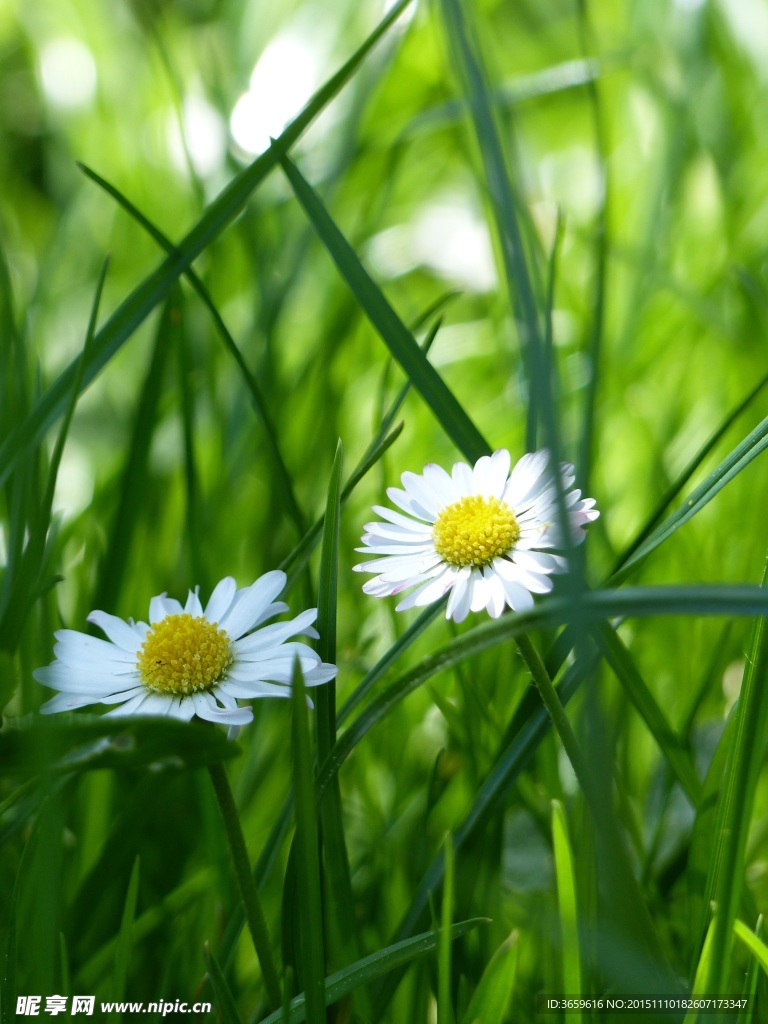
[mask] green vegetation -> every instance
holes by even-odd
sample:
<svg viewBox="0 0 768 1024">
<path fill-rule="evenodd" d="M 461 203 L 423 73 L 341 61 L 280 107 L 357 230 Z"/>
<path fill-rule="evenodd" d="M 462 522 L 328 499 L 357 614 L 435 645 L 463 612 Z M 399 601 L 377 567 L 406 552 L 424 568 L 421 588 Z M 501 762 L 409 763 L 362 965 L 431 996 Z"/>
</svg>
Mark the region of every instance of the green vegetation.
<svg viewBox="0 0 768 1024">
<path fill-rule="evenodd" d="M 207 0 L 32 4 L 9 0 L 0 9 L 0 1015 L 16 1021 L 19 996 L 94 995 L 98 1001 L 211 1002 L 202 1019 L 245 1024 L 591 1022 L 626 1019 L 586 1005 L 536 1018 L 537 993 L 749 996 L 759 1007 L 753 1018 L 732 1008 L 700 1020 L 755 1021 L 768 1015 L 768 953 L 761 918 L 768 910 L 768 790 L 763 769 L 768 721 L 768 592 L 765 588 L 768 416 L 768 132 L 768 16 L 757 0 L 501 0 L 274 5 Z M 225 575 L 245 586 L 276 567 L 286 571 L 291 612 L 318 607 L 319 656 L 340 668 L 335 682 L 307 692 L 297 666 L 290 700 L 255 700 L 253 721 L 231 742 L 221 726 L 156 718 L 102 718 L 99 707 L 41 718 L 48 691 L 31 674 L 52 660 L 55 629 L 85 630 L 92 609 L 145 621 L 151 596 L 208 595 Z M 399 475 L 507 449 L 514 459 L 544 446 L 576 466 L 577 484 L 601 509 L 584 546 L 568 552 L 571 570 L 527 612 L 446 622 L 443 603 L 397 614 L 396 599 L 364 596 L 354 548 Z M 646 1018 L 693 1024 L 696 1009 Z"/>
</svg>

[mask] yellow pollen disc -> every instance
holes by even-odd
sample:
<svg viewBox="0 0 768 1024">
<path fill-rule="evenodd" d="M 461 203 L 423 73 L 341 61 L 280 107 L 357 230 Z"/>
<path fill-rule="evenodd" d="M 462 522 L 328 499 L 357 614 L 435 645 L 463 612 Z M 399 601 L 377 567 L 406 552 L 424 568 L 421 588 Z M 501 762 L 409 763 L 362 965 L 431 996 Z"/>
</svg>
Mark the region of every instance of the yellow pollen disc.
<svg viewBox="0 0 768 1024">
<path fill-rule="evenodd" d="M 163 694 L 183 696 L 207 690 L 219 682 L 233 661 L 230 639 L 226 632 L 204 618 L 185 613 L 166 616 L 151 629 L 138 653 L 137 664 L 144 684 L 150 689 Z"/>
<path fill-rule="evenodd" d="M 459 567 L 472 566 L 480 568 L 490 564 L 495 557 L 507 553 L 520 537 L 520 529 L 512 511 L 505 503 L 496 498 L 486 498 L 479 496 L 471 496 L 449 505 L 440 512 L 433 529 L 433 540 L 437 551 L 446 563 Z"/>
</svg>

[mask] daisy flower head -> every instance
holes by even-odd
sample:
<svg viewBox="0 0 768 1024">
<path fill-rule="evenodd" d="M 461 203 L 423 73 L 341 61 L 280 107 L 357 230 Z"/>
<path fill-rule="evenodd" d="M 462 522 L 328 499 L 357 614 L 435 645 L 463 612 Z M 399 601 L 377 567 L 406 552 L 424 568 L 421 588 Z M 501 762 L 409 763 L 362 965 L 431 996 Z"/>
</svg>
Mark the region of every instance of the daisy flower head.
<svg viewBox="0 0 768 1024">
<path fill-rule="evenodd" d="M 500 616 L 506 605 L 519 612 L 533 607 L 533 594 L 550 592 L 553 585 L 550 575 L 567 571 L 566 559 L 551 550 L 566 547 L 560 526 L 556 483 L 547 450 L 524 455 L 511 470 L 510 452 L 500 449 L 491 456 L 482 456 L 473 467 L 458 461 L 450 474 L 435 464 L 426 465 L 422 474 L 407 472 L 402 475 L 403 489 L 388 488 L 388 497 L 402 512 L 376 505 L 373 510 L 385 521 L 366 524 L 361 552 L 381 556 L 353 567 L 358 571 L 378 574 L 363 585 L 364 592 L 377 597 L 394 595 L 415 587 L 397 606 L 397 610 L 427 605 L 449 594 L 446 615 L 460 623 L 470 613 L 486 609 L 493 618 Z M 571 489 L 575 479 L 573 466 L 563 462 L 559 470 L 572 546 L 585 539 L 584 526 L 599 516 L 593 499 L 582 499 L 580 490 Z"/>
<path fill-rule="evenodd" d="M 230 576 L 217 583 L 204 609 L 197 590 L 190 591 L 185 605 L 163 594 L 152 598 L 149 607 L 149 623 L 128 621 L 102 611 L 93 611 L 87 618 L 107 635 L 106 641 L 67 628 L 56 632 L 55 662 L 32 673 L 38 682 L 59 692 L 40 709 L 47 714 L 96 704 L 117 705 L 108 715 L 161 715 L 188 721 L 194 717 L 235 727 L 252 721 L 252 708 L 239 706 L 238 700 L 289 696 L 294 664 L 298 658 L 307 687 L 333 680 L 338 668 L 325 662 L 304 642 L 288 641 L 293 636 L 319 637 L 313 626 L 318 610 L 308 610 L 289 620 L 263 624 L 289 607 L 277 599 L 286 584 L 285 572 L 272 571 L 240 590 Z"/>
</svg>

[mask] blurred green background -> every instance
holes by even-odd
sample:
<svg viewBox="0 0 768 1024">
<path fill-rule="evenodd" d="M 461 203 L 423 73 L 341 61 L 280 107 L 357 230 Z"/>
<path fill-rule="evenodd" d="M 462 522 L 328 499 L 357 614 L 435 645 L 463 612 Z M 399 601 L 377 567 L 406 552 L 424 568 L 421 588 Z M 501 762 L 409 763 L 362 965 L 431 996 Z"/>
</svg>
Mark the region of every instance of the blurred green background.
<svg viewBox="0 0 768 1024">
<path fill-rule="evenodd" d="M 603 580 L 691 459 L 768 370 L 765 350 L 768 214 L 768 5 L 762 0 L 548 0 L 465 4 L 484 60 L 539 312 L 551 322 L 562 451 L 602 513 L 587 542 L 588 579 Z M 82 629 L 91 608 L 145 619 L 150 596 L 200 585 L 204 596 L 226 574 L 244 585 L 281 563 L 323 511 L 337 439 L 342 438 L 347 474 L 362 457 L 405 379 L 326 253 L 278 166 L 253 193 L 243 211 L 194 264 L 261 391 L 293 495 L 241 374 L 203 303 L 187 284 L 140 325 L 78 400 L 58 471 L 51 528 L 38 520 L 58 428 L 6 473 L 0 503 L 1 693 L 8 723 L 36 711 L 46 695 L 30 672 L 51 659 L 54 628 Z M 0 431 L 6 440 L 82 349 L 102 264 L 109 254 L 99 324 L 160 264 L 158 243 L 77 162 L 103 177 L 174 243 L 182 239 L 228 182 L 258 155 L 373 30 L 386 11 L 383 4 L 196 0 L 34 4 L 4 0 L 0 4 L 0 238 L 3 250 Z M 522 361 L 519 295 L 505 277 L 493 196 L 441 3 L 407 9 L 290 153 L 380 287 L 419 340 L 443 317 L 428 357 L 489 442 L 520 456 L 535 441 L 526 425 L 532 385 Z M 93 991 L 116 999 L 115 951 L 132 865 L 142 861 L 126 998 L 189 998 L 204 985 L 203 941 L 227 953 L 226 972 L 244 1019 L 259 1019 L 263 991 L 247 936 L 231 947 L 231 917 L 237 898 L 209 781 L 203 773 L 103 768 L 31 785 L 13 764 L 0 782 L 4 936 L 15 936 L 15 992 Z M 339 774 L 354 901 L 342 918 L 361 957 L 390 942 L 433 859 L 472 808 L 531 684 L 517 652 L 501 646 L 433 678 L 368 733 Z M 492 918 L 455 945 L 451 992 L 459 1022 L 495 949 L 517 928 L 518 978 L 497 1020 L 532 1020 L 535 991 L 564 991 L 548 802 L 566 801 L 585 921 L 596 899 L 592 827 L 558 743 L 548 735 L 457 855 L 454 918 Z M 655 740 L 606 666 L 593 672 L 602 754 L 612 773 L 615 806 L 643 892 L 677 977 L 685 977 L 701 949 L 688 900 L 701 900 L 708 845 L 692 856 L 694 809 L 671 780 Z M 744 620 L 653 617 L 626 622 L 619 635 L 703 776 L 739 688 L 750 631 Z M 402 408 L 403 431 L 342 509 L 338 607 L 338 700 L 344 700 L 415 616 L 363 597 L 352 570 L 363 525 L 402 472 L 463 457 L 420 396 L 411 390 Z M 758 459 L 633 573 L 632 584 L 758 583 L 766 550 L 766 474 Z M 291 788 L 290 708 L 264 701 L 229 765 L 254 861 L 263 849 Z M 434 1019 L 438 970 L 427 958 L 411 970 L 381 1017 L 409 1023 Z M 767 909 L 765 782 L 757 788 L 746 865 L 749 910 Z M 273 934 L 287 940 L 286 834 L 263 866 L 262 894 Z M 704 458 L 675 505 L 768 413 L 762 391 Z M 403 672 L 447 642 L 457 631 L 438 619 L 398 661 Z M 292 607 L 317 604 L 318 554 L 292 577 Z M 330 970 L 344 966 L 350 947 L 334 933 L 332 904 L 326 907 Z M 592 741 L 580 695 L 573 716 L 586 745 Z M 738 952 L 731 977 L 736 991 L 748 960 Z M 339 1013 L 367 1019 L 365 1000 Z M 42 529 L 45 550 L 24 556 Z M 546 304 L 556 246 L 553 302 Z"/>
</svg>

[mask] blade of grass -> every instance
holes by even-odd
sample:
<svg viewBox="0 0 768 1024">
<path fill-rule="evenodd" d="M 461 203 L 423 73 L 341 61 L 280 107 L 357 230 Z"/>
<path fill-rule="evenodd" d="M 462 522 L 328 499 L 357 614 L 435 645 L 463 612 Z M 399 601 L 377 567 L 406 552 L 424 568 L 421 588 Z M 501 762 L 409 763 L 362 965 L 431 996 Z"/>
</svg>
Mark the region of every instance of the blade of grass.
<svg viewBox="0 0 768 1024">
<path fill-rule="evenodd" d="M 291 695 L 292 715 L 293 780 L 296 815 L 296 883 L 302 922 L 301 966 L 306 1002 L 308 1024 L 325 1024 L 325 960 L 323 934 L 323 911 L 321 891 L 315 784 L 306 701 L 306 690 L 298 660 L 294 669 Z"/>
<path fill-rule="evenodd" d="M 647 538 L 651 535 L 669 506 L 681 492 L 690 479 L 734 423 L 749 407 L 768 383 L 768 374 L 765 374 L 747 394 L 729 413 L 690 461 L 676 479 L 664 493 L 638 534 L 622 553 L 614 567 L 612 575 L 618 573 L 630 559 Z"/>
<path fill-rule="evenodd" d="M 746 1005 L 739 1014 L 738 1024 L 754 1020 L 752 1010 L 757 1006 L 757 992 L 760 966 L 767 975 L 768 973 L 768 947 L 762 941 L 763 915 L 758 918 L 754 932 L 750 931 L 738 918 L 734 923 L 734 933 L 753 953 L 752 961 L 746 975 L 743 990 L 743 997 L 746 1001 Z M 752 941 L 759 943 L 760 951 L 759 956 L 751 947 Z"/>
<path fill-rule="evenodd" d="M 205 964 L 208 976 L 210 980 L 217 1008 L 224 1024 L 244 1024 L 238 1011 L 235 999 L 231 991 L 221 968 L 206 942 L 203 947 Z"/>
<path fill-rule="evenodd" d="M 28 524 L 29 538 L 23 553 L 20 566 L 6 606 L 2 610 L 0 617 L 0 648 L 10 651 L 14 649 L 31 604 L 38 595 L 42 584 L 41 576 L 45 557 L 46 542 L 51 524 L 51 518 L 57 478 L 69 430 L 74 414 L 86 365 L 92 348 L 99 308 L 109 262 L 105 259 L 101 269 L 94 295 L 83 350 L 76 364 L 72 387 L 64 416 L 51 459 L 45 490 L 33 521 Z"/>
<path fill-rule="evenodd" d="M 320 806 L 320 818 L 328 899 L 327 906 L 335 908 L 328 923 L 328 930 L 333 936 L 342 961 L 347 963 L 360 959 L 357 923 L 354 913 L 355 902 L 352 887 L 346 842 L 344 833 L 341 798 L 337 776 L 331 783 Z M 336 664 L 336 632 L 339 534 L 343 448 L 339 440 L 331 474 L 324 520 L 319 583 L 317 628 L 319 633 L 318 652 L 324 662 Z M 335 680 L 315 690 L 317 749 L 318 762 L 323 763 L 336 740 L 336 691 Z M 370 1007 L 364 1007 L 364 1016 L 370 1016 Z"/>
<path fill-rule="evenodd" d="M 768 417 L 744 438 L 707 478 L 704 482 L 691 493 L 683 506 L 658 525 L 628 557 L 622 557 L 620 565 L 611 578 L 611 583 L 617 583 L 625 578 L 636 564 L 646 557 L 700 511 L 734 478 L 768 447 Z"/>
<path fill-rule="evenodd" d="M 438 944 L 438 981 L 437 1020 L 438 1024 L 454 1024 L 454 1017 L 451 999 L 451 936 L 450 932 L 454 906 L 454 861 L 452 840 L 449 834 L 444 845 L 444 856 L 445 868 L 441 910 L 441 926 Z"/>
<path fill-rule="evenodd" d="M 471 462 L 490 451 L 490 447 L 448 387 L 426 358 L 411 334 L 363 266 L 349 243 L 334 222 L 320 199 L 287 155 L 282 155 L 281 164 L 296 197 L 362 309 L 413 385 L 420 393 L 447 434 Z"/>
<path fill-rule="evenodd" d="M 738 703 L 735 710 L 735 724 L 719 802 L 715 834 L 706 889 L 705 905 L 714 908 L 712 931 L 712 956 L 705 978 L 704 992 L 727 992 L 731 960 L 734 925 L 744 885 L 745 863 L 747 836 L 768 726 L 768 688 L 764 685 L 768 666 L 768 627 L 765 616 L 755 622 Z M 768 568 L 767 562 L 761 585 L 765 587 Z"/>
<path fill-rule="evenodd" d="M 151 444 L 159 423 L 158 412 L 168 354 L 177 342 L 180 326 L 180 291 L 174 287 L 159 320 L 151 358 L 142 385 L 133 420 L 133 427 L 120 483 L 118 503 L 111 522 L 93 607 L 107 609 L 115 608 L 130 557 L 134 534 L 141 519 L 139 512 L 143 505 L 148 488 L 149 458 Z"/>
<path fill-rule="evenodd" d="M 530 391 L 527 439 L 527 451 L 535 450 L 536 425 L 550 404 L 550 398 L 537 301 L 518 219 L 519 201 L 495 119 L 494 106 L 471 14 L 472 8 L 458 0 L 441 0 L 441 9 L 456 68 L 462 81 L 485 171 L 485 180 L 498 234 L 510 297 L 518 311 L 518 327 L 523 361 Z"/>
<path fill-rule="evenodd" d="M 87 387 L 155 307 L 166 298 L 174 282 L 191 266 L 194 261 L 240 213 L 251 194 L 275 167 L 285 153 L 297 140 L 352 76 L 366 56 L 408 6 L 411 0 L 398 0 L 365 41 L 339 71 L 324 84 L 272 145 L 228 184 L 170 256 L 128 296 L 94 338 L 93 350 L 84 370 L 82 387 Z M 64 409 L 77 369 L 77 361 L 67 368 L 36 404 L 29 415 L 0 445 L 0 485 L 4 481 L 18 460 L 37 444 Z"/>
<path fill-rule="evenodd" d="M 640 674 L 629 652 L 619 636 L 607 623 L 600 623 L 593 629 L 593 636 L 603 657 L 611 667 L 652 735 L 678 781 L 694 807 L 700 802 L 702 788 L 686 743 L 673 729 Z"/>
<path fill-rule="evenodd" d="M 276 429 L 264 396 L 256 378 L 249 368 L 238 346 L 223 320 L 206 287 L 193 268 L 189 267 L 185 272 L 186 277 L 208 310 L 225 347 L 236 363 L 245 383 L 255 410 L 263 425 L 268 448 L 285 494 L 287 509 L 301 533 L 305 530 L 304 518 L 295 495 L 292 477 L 285 464 L 278 441 Z M 169 254 L 173 253 L 175 245 L 146 216 L 117 189 L 85 164 L 78 163 L 80 170 L 108 194 Z"/>
<path fill-rule="evenodd" d="M 715 921 L 713 918 L 707 931 L 696 973 L 692 985 L 691 996 L 702 996 L 709 995 L 710 991 L 707 986 L 707 980 L 710 974 L 712 966 L 713 944 Z M 701 1018 L 698 1009 L 692 1008 L 686 1014 L 683 1024 L 695 1024 Z"/>
<path fill-rule="evenodd" d="M 113 981 L 113 989 L 115 1002 L 123 1000 L 125 995 L 129 969 L 134 940 L 134 929 L 138 891 L 140 867 L 140 859 L 137 855 L 132 870 L 126 895 L 121 922 L 116 945 Z"/>
<path fill-rule="evenodd" d="M 380 950 L 375 953 L 328 976 L 325 982 L 326 1003 L 330 1006 L 348 994 L 389 972 L 425 955 L 435 949 L 440 937 L 440 931 L 428 931 Z M 302 994 L 291 1001 L 288 1024 L 302 1024 L 306 1019 L 306 996 Z M 455 940 L 486 921 L 485 919 L 472 919 L 454 925 L 451 929 L 451 938 Z M 282 1010 L 263 1019 L 259 1024 L 282 1024 Z"/>
<path fill-rule="evenodd" d="M 510 1019 L 508 1011 L 515 985 L 519 950 L 518 933 L 513 931 L 495 952 L 486 967 L 462 1019 L 462 1024 L 501 1024 Z"/>
<path fill-rule="evenodd" d="M 578 994 L 582 992 L 580 946 L 578 928 L 578 906 L 573 856 L 563 804 L 555 799 L 552 803 L 552 834 L 562 948 L 562 992 L 568 994 Z M 565 1012 L 565 1021 L 579 1023 L 583 1019 L 580 1009 Z"/>
</svg>

